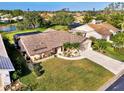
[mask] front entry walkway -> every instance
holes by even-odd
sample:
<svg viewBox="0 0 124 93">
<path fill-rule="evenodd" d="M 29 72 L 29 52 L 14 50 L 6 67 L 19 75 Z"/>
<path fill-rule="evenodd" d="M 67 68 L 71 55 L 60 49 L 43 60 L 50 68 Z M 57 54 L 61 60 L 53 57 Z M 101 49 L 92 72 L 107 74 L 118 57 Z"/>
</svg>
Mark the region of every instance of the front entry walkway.
<svg viewBox="0 0 124 93">
<path fill-rule="evenodd" d="M 117 60 L 111 58 L 107 56 L 92 50 L 89 50 L 82 52 L 82 56 L 89 59 L 90 60 L 102 66 L 110 71 L 115 74 L 119 74 L 123 69 L 124 71 L 124 63 Z"/>
</svg>

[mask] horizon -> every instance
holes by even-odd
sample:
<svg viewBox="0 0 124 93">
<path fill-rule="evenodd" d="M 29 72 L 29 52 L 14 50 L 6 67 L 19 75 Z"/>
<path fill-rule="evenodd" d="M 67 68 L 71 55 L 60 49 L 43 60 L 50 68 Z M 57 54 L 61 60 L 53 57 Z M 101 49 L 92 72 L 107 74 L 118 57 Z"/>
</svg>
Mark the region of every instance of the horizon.
<svg viewBox="0 0 124 93">
<path fill-rule="evenodd" d="M 107 5 L 111 3 L 112 2 L 0 2 L 0 10 L 14 10 L 19 9 L 25 11 L 28 9 L 30 9 L 32 11 L 55 11 L 60 10 L 64 8 L 69 8 L 70 11 L 84 11 L 93 10 L 94 7 L 96 11 L 97 10 L 103 10 Z"/>
</svg>

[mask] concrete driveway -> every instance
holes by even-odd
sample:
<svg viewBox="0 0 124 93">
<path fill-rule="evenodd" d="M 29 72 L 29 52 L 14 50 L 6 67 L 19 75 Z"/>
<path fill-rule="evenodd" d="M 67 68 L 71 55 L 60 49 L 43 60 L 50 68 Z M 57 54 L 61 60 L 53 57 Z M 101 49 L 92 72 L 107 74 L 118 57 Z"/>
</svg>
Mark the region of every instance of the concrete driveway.
<svg viewBox="0 0 124 93">
<path fill-rule="evenodd" d="M 110 71 L 115 74 L 119 74 L 119 72 L 121 72 L 124 68 L 124 62 L 120 62 L 120 61 L 114 59 L 100 53 L 92 50 L 87 50 L 83 52 L 82 53 L 82 57 L 83 55 L 86 59 L 87 58 L 92 61 L 102 66 Z"/>
</svg>

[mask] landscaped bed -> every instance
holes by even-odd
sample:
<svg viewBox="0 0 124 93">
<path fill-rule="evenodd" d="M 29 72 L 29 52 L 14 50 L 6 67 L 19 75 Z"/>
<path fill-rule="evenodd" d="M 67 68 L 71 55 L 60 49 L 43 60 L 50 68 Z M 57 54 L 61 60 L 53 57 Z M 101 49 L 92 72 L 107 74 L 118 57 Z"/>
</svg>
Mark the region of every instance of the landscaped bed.
<svg viewBox="0 0 124 93">
<path fill-rule="evenodd" d="M 101 86 L 107 81 L 114 76 L 112 73 L 102 67 L 97 64 L 94 63 L 87 59 L 77 60 L 75 61 L 65 60 L 57 58 L 52 58 L 54 59 L 50 59 L 45 62 L 41 63 L 45 71 L 42 76 L 38 77 L 33 72 L 27 75 L 22 77 L 20 80 L 22 83 L 28 85 L 33 90 L 96 90 Z"/>
</svg>

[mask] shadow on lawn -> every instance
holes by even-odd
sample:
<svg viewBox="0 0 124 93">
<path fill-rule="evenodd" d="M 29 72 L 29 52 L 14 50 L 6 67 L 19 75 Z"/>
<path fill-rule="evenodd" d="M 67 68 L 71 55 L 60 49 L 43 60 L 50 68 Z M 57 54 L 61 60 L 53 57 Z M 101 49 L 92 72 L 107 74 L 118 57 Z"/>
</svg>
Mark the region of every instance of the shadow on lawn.
<svg viewBox="0 0 124 93">
<path fill-rule="evenodd" d="M 18 75 L 18 78 L 17 79 L 20 77 L 30 74 L 31 72 L 28 67 L 26 63 L 26 61 L 20 53 L 21 52 L 17 51 L 13 44 L 10 44 L 9 39 L 8 39 L 5 37 L 3 38 L 6 49 L 9 57 L 14 66 L 16 74 Z M 11 78 L 14 80 L 15 80 L 12 76 L 14 72 L 9 73 L 11 74 Z"/>
</svg>

